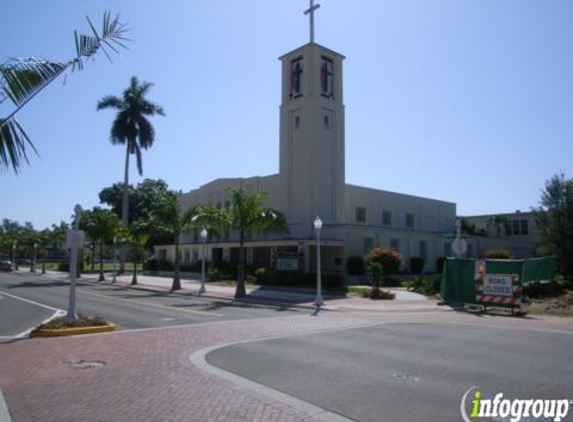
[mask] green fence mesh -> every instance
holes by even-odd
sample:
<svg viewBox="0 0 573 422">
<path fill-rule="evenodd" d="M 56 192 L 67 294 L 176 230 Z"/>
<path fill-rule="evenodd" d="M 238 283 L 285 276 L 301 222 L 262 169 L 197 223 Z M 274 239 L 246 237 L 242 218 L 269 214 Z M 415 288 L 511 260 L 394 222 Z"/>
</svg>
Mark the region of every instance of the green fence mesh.
<svg viewBox="0 0 573 422">
<path fill-rule="evenodd" d="M 555 262 L 554 257 L 539 258 L 522 260 L 467 260 L 448 258 L 444 265 L 440 293 L 445 302 L 449 303 L 472 304 L 483 304 L 506 307 L 512 306 L 521 301 L 522 289 L 524 285 L 530 282 L 548 280 L 553 280 Z M 497 275 L 508 276 L 512 278 L 513 294 L 511 298 L 485 294 L 483 281 L 486 275 L 490 276 Z M 481 269 L 481 278 L 479 268 L 484 262 L 486 267 Z"/>
</svg>

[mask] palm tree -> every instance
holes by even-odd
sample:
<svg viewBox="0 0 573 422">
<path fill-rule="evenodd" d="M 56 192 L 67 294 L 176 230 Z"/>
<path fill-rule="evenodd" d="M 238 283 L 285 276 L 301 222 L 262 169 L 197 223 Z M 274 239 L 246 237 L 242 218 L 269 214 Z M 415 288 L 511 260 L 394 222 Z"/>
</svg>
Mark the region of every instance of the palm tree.
<svg viewBox="0 0 573 422">
<path fill-rule="evenodd" d="M 180 258 L 179 254 L 180 236 L 183 232 L 191 228 L 195 210 L 191 209 L 184 211 L 180 208 L 176 195 L 171 192 L 162 198 L 160 207 L 157 211 L 155 216 L 157 228 L 172 235 L 174 240 L 175 250 L 173 281 L 171 291 L 181 290 L 180 271 Z"/>
<path fill-rule="evenodd" d="M 495 215 L 491 217 L 490 217 L 487 222 L 487 227 L 491 227 L 492 226 L 496 228 L 496 237 L 500 238 L 501 232 L 501 226 L 505 224 L 508 224 L 509 222 L 508 218 L 500 215 Z"/>
<path fill-rule="evenodd" d="M 147 117 L 158 115 L 165 116 L 162 107 L 144 98 L 153 85 L 147 82 L 140 83 L 136 76 L 132 76 L 129 87 L 123 93 L 121 98 L 113 95 L 106 96 L 97 103 L 97 110 L 111 108 L 118 111 L 115 119 L 112 124 L 110 135 L 111 144 L 126 145 L 122 209 L 122 221 L 126 228 L 129 224 L 128 218 L 129 214 L 129 159 L 132 154 L 136 156 L 138 172 L 142 176 L 142 149 L 147 149 L 151 147 L 155 138 L 155 131 Z M 122 251 L 120 271 L 124 272 L 126 251 L 124 247 Z"/>
<path fill-rule="evenodd" d="M 123 36 L 127 29 L 120 21 L 118 16 L 112 19 L 110 12 L 105 12 L 103 19 L 103 28 L 101 33 L 97 31 L 88 17 L 87 19 L 93 35 L 88 35 L 75 33 L 76 56 L 66 62 L 58 62 L 34 58 L 18 58 L 12 59 L 0 65 L 0 104 L 8 99 L 14 104 L 14 109 L 4 118 L 0 117 L 0 168 L 12 168 L 16 173 L 23 161 L 28 162 L 26 147 L 29 146 L 35 153 L 36 150 L 30 139 L 16 118 L 19 111 L 38 94 L 60 76 L 70 71 L 81 70 L 87 61 L 101 51 L 111 60 L 107 48 L 117 52 L 119 48 L 126 48 L 122 41 L 129 41 Z"/>
<path fill-rule="evenodd" d="M 235 295 L 236 298 L 242 298 L 246 296 L 245 280 L 246 274 L 246 256 L 244 243 L 247 237 L 254 234 L 263 234 L 275 232 L 283 232 L 287 230 L 286 221 L 283 214 L 275 210 L 264 205 L 268 195 L 266 192 L 261 192 L 251 193 L 242 187 L 238 189 L 231 189 L 230 208 L 220 210 L 220 216 L 216 225 L 221 231 L 237 230 L 239 237 L 239 266 L 238 277 Z M 199 210 L 197 215 L 201 215 L 201 210 Z"/>
<path fill-rule="evenodd" d="M 152 234 L 152 228 L 151 221 L 146 219 L 141 219 L 134 222 L 130 227 L 128 237 L 132 246 L 133 270 L 132 280 L 131 284 L 134 285 L 138 284 L 137 277 L 137 264 L 145 259 L 146 255 L 146 246 Z"/>
<path fill-rule="evenodd" d="M 104 248 L 105 243 L 113 238 L 117 231 L 120 225 L 120 221 L 116 214 L 109 210 L 103 209 L 99 207 L 94 207 L 93 209 L 85 212 L 81 221 L 81 225 L 88 235 L 94 242 L 97 240 L 100 248 L 99 253 L 100 262 L 99 281 L 105 281 L 103 266 Z"/>
</svg>

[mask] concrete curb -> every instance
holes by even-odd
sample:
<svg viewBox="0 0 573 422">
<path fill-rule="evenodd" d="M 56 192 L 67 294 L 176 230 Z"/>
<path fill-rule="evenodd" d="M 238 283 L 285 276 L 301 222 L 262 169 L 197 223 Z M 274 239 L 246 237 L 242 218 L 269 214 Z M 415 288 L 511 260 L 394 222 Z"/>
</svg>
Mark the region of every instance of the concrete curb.
<svg viewBox="0 0 573 422">
<path fill-rule="evenodd" d="M 0 422 L 12 422 L 11 416 L 10 414 L 5 400 L 1 388 L 0 391 Z"/>
<path fill-rule="evenodd" d="M 328 333 L 366 327 L 386 325 L 386 322 L 377 322 L 375 323 L 360 323 L 348 327 L 325 330 L 321 330 L 309 333 L 283 335 L 254 339 L 235 341 L 205 348 L 194 352 L 190 355 L 189 360 L 197 367 L 215 376 L 225 379 L 238 386 L 238 388 L 250 391 L 271 399 L 305 413 L 319 420 L 326 422 L 354 422 L 354 421 L 336 413 L 334 413 L 310 403 L 266 386 L 222 369 L 212 365 L 207 362 L 206 358 L 209 353 L 215 350 L 235 345 L 261 341 L 308 336 L 316 334 Z"/>
</svg>

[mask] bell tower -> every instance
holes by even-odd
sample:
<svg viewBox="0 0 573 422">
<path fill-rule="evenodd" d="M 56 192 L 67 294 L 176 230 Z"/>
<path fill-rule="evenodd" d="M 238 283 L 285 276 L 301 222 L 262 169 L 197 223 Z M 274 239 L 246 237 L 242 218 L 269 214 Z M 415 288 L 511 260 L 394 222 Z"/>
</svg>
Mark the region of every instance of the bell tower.
<svg viewBox="0 0 573 422">
<path fill-rule="evenodd" d="M 319 7 L 310 0 L 310 8 L 304 13 L 310 15 L 310 42 L 280 57 L 282 64 L 282 103 L 280 107 L 280 172 L 287 203 L 286 212 L 289 222 L 309 226 L 317 215 L 327 224 L 344 223 L 345 156 L 344 118 L 342 64 L 345 57 L 314 42 L 314 11 Z"/>
</svg>

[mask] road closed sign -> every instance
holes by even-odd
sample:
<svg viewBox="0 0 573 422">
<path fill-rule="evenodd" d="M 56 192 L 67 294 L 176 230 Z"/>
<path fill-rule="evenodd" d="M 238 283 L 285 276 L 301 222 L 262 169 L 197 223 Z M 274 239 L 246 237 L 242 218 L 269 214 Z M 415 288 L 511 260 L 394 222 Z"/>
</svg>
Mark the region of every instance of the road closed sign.
<svg viewBox="0 0 573 422">
<path fill-rule="evenodd" d="M 486 274 L 484 279 L 483 292 L 484 295 L 500 296 L 511 297 L 513 294 L 513 281 L 516 275 L 508 274 Z"/>
</svg>

